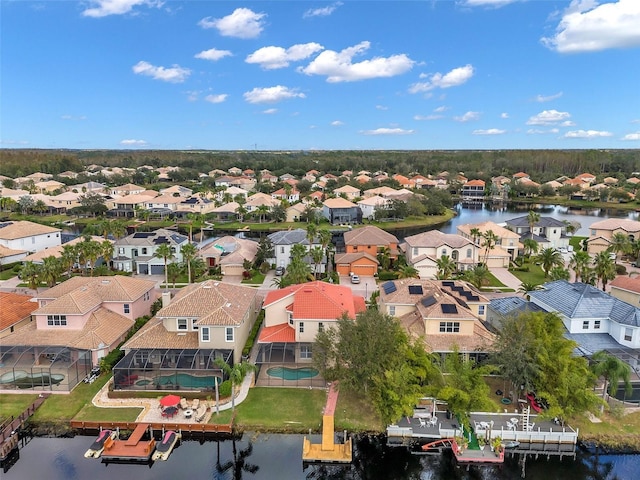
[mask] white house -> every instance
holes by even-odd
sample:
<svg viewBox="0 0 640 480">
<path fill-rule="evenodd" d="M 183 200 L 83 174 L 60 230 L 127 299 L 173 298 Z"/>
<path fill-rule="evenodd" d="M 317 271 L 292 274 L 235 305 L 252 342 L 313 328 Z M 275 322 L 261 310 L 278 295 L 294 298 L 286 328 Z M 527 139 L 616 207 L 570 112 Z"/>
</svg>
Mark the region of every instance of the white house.
<svg viewBox="0 0 640 480">
<path fill-rule="evenodd" d="M 0 245 L 12 250 L 35 252 L 61 245 L 60 229 L 51 227 L 28 221 L 11 221 L 9 222 L 0 223 Z"/>
<path fill-rule="evenodd" d="M 310 244 L 308 239 L 306 230 L 302 229 L 296 229 L 292 230 L 282 231 L 271 233 L 268 237 L 271 241 L 274 247 L 274 258 L 267 259 L 270 263 L 285 267 L 289 266 L 291 259 L 291 252 L 293 245 L 300 244 L 305 246 L 308 251 L 312 248 L 321 246 L 317 239 L 314 239 L 314 243 Z M 318 270 L 323 271 L 325 265 L 320 265 Z"/>
<path fill-rule="evenodd" d="M 154 256 L 159 246 L 163 244 L 169 244 L 175 257 L 167 263 L 182 263 L 181 247 L 188 244 L 188 237 L 166 229 L 159 229 L 152 232 L 138 232 L 116 241 L 114 247 L 113 265 L 115 269 L 128 272 L 134 272 L 138 274 L 164 274 L 164 258 Z"/>
</svg>

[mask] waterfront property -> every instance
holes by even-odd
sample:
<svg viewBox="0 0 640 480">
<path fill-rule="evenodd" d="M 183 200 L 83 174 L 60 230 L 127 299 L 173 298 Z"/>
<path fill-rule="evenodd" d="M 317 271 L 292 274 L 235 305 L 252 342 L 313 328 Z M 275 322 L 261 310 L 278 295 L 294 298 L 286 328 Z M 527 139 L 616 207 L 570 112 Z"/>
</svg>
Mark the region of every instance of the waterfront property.
<svg viewBox="0 0 640 480">
<path fill-rule="evenodd" d="M 61 245 L 61 229 L 55 228 L 28 221 L 11 221 L 0 223 L 0 245 L 14 251 L 21 251 L 34 252 Z"/>
<path fill-rule="evenodd" d="M 611 246 L 614 235 L 621 233 L 625 236 L 632 242 L 640 237 L 640 222 L 636 220 L 613 218 L 592 223 L 589 230 L 589 237 L 587 240 L 587 250 L 589 254 L 594 255 L 605 250 Z"/>
<path fill-rule="evenodd" d="M 208 244 L 199 251 L 199 256 L 203 258 L 207 267 L 211 268 L 220 267 L 222 275 L 232 275 L 239 276 L 243 274 L 245 262 L 253 262 L 258 250 L 258 243 L 252 240 L 245 239 L 231 236 L 225 236 Z"/>
<path fill-rule="evenodd" d="M 189 242 L 188 237 L 166 229 L 159 229 L 152 232 L 138 232 L 116 241 L 114 247 L 113 265 L 115 269 L 127 272 L 132 272 L 145 275 L 164 274 L 165 262 L 163 258 L 155 256 L 160 245 L 165 244 L 169 245 L 174 256 L 173 261 L 178 263 L 182 262 L 181 247 Z"/>
<path fill-rule="evenodd" d="M 507 220 L 505 226 L 520 235 L 521 241 L 528 239 L 533 239 L 538 243 L 539 249 L 567 247 L 569 244 L 569 238 L 566 233 L 567 225 L 561 221 L 551 217 L 541 217 L 533 226 L 533 231 L 527 215 Z"/>
</svg>

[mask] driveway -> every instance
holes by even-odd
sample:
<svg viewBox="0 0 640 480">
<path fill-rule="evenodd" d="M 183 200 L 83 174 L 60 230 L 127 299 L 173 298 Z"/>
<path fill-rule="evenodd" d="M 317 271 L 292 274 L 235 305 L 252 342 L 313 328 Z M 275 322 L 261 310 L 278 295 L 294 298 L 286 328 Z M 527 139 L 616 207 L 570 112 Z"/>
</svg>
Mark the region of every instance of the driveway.
<svg viewBox="0 0 640 480">
<path fill-rule="evenodd" d="M 377 286 L 376 281 L 374 277 L 366 277 L 360 276 L 360 284 L 352 284 L 349 275 L 341 275 L 340 278 L 340 284 L 346 286 L 350 286 L 354 294 L 361 296 L 368 300 L 372 293 L 377 290 Z"/>
<path fill-rule="evenodd" d="M 507 287 L 513 289 L 517 291 L 520 286 L 522 282 L 505 267 L 498 267 L 496 268 L 491 268 L 490 270 L 493 275 L 501 282 Z"/>
</svg>

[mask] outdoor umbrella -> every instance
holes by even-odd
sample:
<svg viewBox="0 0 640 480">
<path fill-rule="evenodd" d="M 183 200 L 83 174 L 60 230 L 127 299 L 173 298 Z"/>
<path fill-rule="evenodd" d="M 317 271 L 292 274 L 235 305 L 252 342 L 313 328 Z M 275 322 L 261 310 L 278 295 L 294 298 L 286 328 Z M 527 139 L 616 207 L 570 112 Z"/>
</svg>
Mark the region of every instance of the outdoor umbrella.
<svg viewBox="0 0 640 480">
<path fill-rule="evenodd" d="M 160 399 L 160 405 L 163 407 L 167 407 L 174 406 L 178 405 L 180 401 L 180 397 L 177 395 L 170 394 L 165 396 Z"/>
</svg>

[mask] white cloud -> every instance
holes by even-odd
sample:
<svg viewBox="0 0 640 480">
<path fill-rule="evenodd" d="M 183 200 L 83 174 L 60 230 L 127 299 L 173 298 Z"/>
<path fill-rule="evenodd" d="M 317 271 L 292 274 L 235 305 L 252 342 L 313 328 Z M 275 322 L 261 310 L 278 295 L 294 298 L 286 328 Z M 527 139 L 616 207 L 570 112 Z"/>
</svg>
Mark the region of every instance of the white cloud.
<svg viewBox="0 0 640 480">
<path fill-rule="evenodd" d="M 549 48 L 561 53 L 575 53 L 599 51 L 612 48 L 626 48 L 640 46 L 640 2 L 636 0 L 620 0 L 616 2 L 599 4 L 594 0 L 573 0 L 564 12 L 561 20 L 556 29 L 555 35 L 541 38 L 542 43 Z"/>
<path fill-rule="evenodd" d="M 315 53 L 324 49 L 323 46 L 317 43 L 307 43 L 294 45 L 287 49 L 281 47 L 273 46 L 262 47 L 251 54 L 245 59 L 245 63 L 255 64 L 259 64 L 262 68 L 266 70 L 282 68 L 289 66 L 290 62 L 295 61 L 303 60 L 309 57 Z"/>
<path fill-rule="evenodd" d="M 558 126 L 563 127 L 572 127 L 576 125 L 575 122 L 574 122 L 570 120 L 567 120 L 563 122 Z"/>
<path fill-rule="evenodd" d="M 610 132 L 604 131 L 588 130 L 578 130 L 574 131 L 570 131 L 565 133 L 564 138 L 590 138 L 611 137 L 613 134 Z"/>
<path fill-rule="evenodd" d="M 474 7 L 479 6 L 494 7 L 498 8 L 508 4 L 513 3 L 520 0 L 463 0 L 459 3 L 464 6 Z"/>
<path fill-rule="evenodd" d="M 332 121 L 330 125 L 333 126 L 341 126 L 345 123 L 339 120 L 334 120 L 336 121 Z"/>
<path fill-rule="evenodd" d="M 473 131 L 472 134 L 475 135 L 498 135 L 505 134 L 507 130 L 505 130 L 493 128 L 491 129 L 478 129 Z"/>
<path fill-rule="evenodd" d="M 319 16 L 328 16 L 332 14 L 338 7 L 343 5 L 343 3 L 339 1 L 328 6 L 320 8 L 312 9 L 307 10 L 303 15 L 303 18 L 307 18 Z"/>
<path fill-rule="evenodd" d="M 434 112 L 441 113 L 446 111 L 450 108 L 446 106 L 439 106 L 433 110 Z"/>
<path fill-rule="evenodd" d="M 157 0 L 91 0 L 90 3 L 91 7 L 86 9 L 82 13 L 83 16 L 97 18 L 113 15 L 120 15 L 130 13 L 135 6 L 144 5 L 151 7 L 161 7 L 164 2 Z"/>
<path fill-rule="evenodd" d="M 67 115 L 62 115 L 61 118 L 62 120 L 73 121 L 83 121 L 87 119 L 87 117 L 83 115 L 77 116 L 70 115 L 66 114 Z"/>
<path fill-rule="evenodd" d="M 640 131 L 632 133 L 628 134 L 626 134 L 623 138 L 622 136 L 622 140 L 627 141 L 639 141 L 640 139 Z"/>
<path fill-rule="evenodd" d="M 531 129 L 527 130 L 526 134 L 556 134 L 560 131 L 556 128 L 552 128 L 547 130 L 537 129 Z"/>
<path fill-rule="evenodd" d="M 634 119 L 633 121 L 632 119 L 630 123 L 634 124 L 636 123 L 640 123 L 640 119 Z"/>
<path fill-rule="evenodd" d="M 233 37 L 247 39 L 259 37 L 264 28 L 264 19 L 267 15 L 263 13 L 256 13 L 247 8 L 237 8 L 233 13 L 227 16 L 217 19 L 210 17 L 204 18 L 197 24 L 205 29 L 214 28 L 223 36 Z"/>
<path fill-rule="evenodd" d="M 172 67 L 167 68 L 160 66 L 155 66 L 145 61 L 141 61 L 132 67 L 133 73 L 141 75 L 149 76 L 154 79 L 174 83 L 182 83 L 188 78 L 192 71 L 174 64 Z"/>
<path fill-rule="evenodd" d="M 479 112 L 472 111 L 468 111 L 463 115 L 454 117 L 454 121 L 455 120 L 459 122 L 467 122 L 471 121 L 478 120 L 480 116 Z"/>
<path fill-rule="evenodd" d="M 433 114 L 431 115 L 416 115 L 412 118 L 417 121 L 426 121 L 437 120 L 443 118 L 443 115 Z"/>
<path fill-rule="evenodd" d="M 388 107 L 386 106 L 380 105 L 376 105 L 375 107 L 377 110 L 386 111 L 388 110 Z"/>
<path fill-rule="evenodd" d="M 404 54 L 393 55 L 389 57 L 377 57 L 357 63 L 352 63 L 353 57 L 365 53 L 370 47 L 370 42 L 364 41 L 354 46 L 346 48 L 339 52 L 328 50 L 322 52 L 306 67 L 302 67 L 297 70 L 308 75 L 327 75 L 327 82 L 333 83 L 357 81 L 375 78 L 392 77 L 403 74 L 411 69 L 415 62 Z"/>
<path fill-rule="evenodd" d="M 416 132 L 413 130 L 407 130 L 399 128 L 379 128 L 374 130 L 364 130 L 360 132 L 361 134 L 374 136 L 377 135 L 410 135 Z"/>
<path fill-rule="evenodd" d="M 506 112 L 504 112 L 500 114 L 500 118 L 503 119 L 507 119 L 509 118 L 509 114 Z"/>
<path fill-rule="evenodd" d="M 416 83 L 410 86 L 409 91 L 411 93 L 416 93 L 425 92 L 437 88 L 441 88 L 443 89 L 461 85 L 467 82 L 474 75 L 474 69 L 472 65 L 468 64 L 462 67 L 458 67 L 445 74 L 440 73 L 421 75 L 421 78 L 428 78 L 428 81 Z"/>
<path fill-rule="evenodd" d="M 295 89 L 290 89 L 284 86 L 278 85 L 279 86 L 264 88 L 255 88 L 252 90 L 243 94 L 246 101 L 253 104 L 268 103 L 274 103 L 293 98 L 306 98 L 305 93 L 300 93 Z"/>
<path fill-rule="evenodd" d="M 139 147 L 146 146 L 148 145 L 147 141 L 143 140 L 131 139 L 125 139 L 120 142 L 121 145 L 126 146 L 132 146 Z"/>
<path fill-rule="evenodd" d="M 200 52 L 194 56 L 195 58 L 213 61 L 216 61 L 228 56 L 233 56 L 231 52 L 227 50 L 219 50 L 215 48 L 211 48 L 213 49 L 205 50 Z"/>
<path fill-rule="evenodd" d="M 563 94 L 563 92 L 558 92 L 558 93 L 551 95 L 546 96 L 538 94 L 535 98 L 536 103 L 537 102 L 542 103 L 554 100 L 560 98 Z"/>
<path fill-rule="evenodd" d="M 529 125 L 555 125 L 568 120 L 571 115 L 567 112 L 561 112 L 553 109 L 551 110 L 545 110 L 536 115 L 530 117 L 526 124 Z"/>
<path fill-rule="evenodd" d="M 262 111 L 263 114 L 268 114 L 268 115 L 277 113 L 278 111 L 279 110 L 275 108 L 271 108 Z"/>
<path fill-rule="evenodd" d="M 219 104 L 217 103 L 222 103 L 227 99 L 228 95 L 226 94 L 211 94 L 204 97 L 204 100 L 210 103 Z"/>
</svg>

